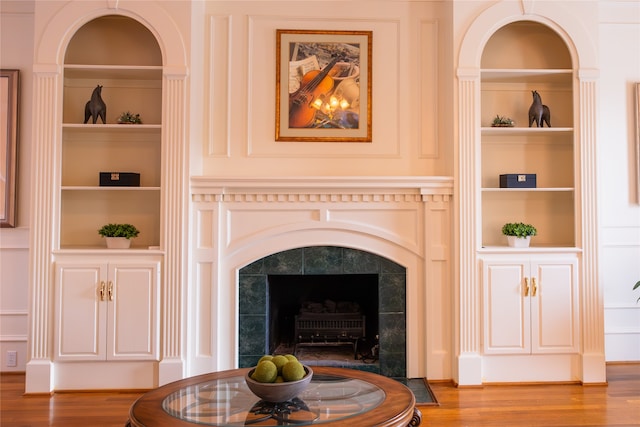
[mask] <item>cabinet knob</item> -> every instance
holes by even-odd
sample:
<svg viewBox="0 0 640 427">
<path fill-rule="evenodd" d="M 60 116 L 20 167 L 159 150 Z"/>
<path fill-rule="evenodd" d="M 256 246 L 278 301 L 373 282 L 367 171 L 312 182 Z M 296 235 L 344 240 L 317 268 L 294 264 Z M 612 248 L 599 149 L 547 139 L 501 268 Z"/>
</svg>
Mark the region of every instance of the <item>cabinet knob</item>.
<svg viewBox="0 0 640 427">
<path fill-rule="evenodd" d="M 113 301 L 113 285 L 112 281 L 109 281 L 108 287 L 108 291 L 109 301 Z"/>
<path fill-rule="evenodd" d="M 526 277 L 524 279 L 524 296 L 528 296 L 529 294 L 529 279 L 530 278 Z"/>
<path fill-rule="evenodd" d="M 102 281 L 100 283 L 100 291 L 99 289 L 100 299 L 102 301 L 104 301 L 105 295 L 105 283 L 106 282 Z"/>
</svg>

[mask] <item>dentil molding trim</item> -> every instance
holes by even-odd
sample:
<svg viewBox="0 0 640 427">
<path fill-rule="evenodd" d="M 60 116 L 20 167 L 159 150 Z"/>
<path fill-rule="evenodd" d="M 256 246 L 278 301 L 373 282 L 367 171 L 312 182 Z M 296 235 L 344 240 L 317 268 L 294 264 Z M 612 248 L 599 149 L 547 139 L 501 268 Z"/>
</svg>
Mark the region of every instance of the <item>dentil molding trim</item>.
<svg viewBox="0 0 640 427">
<path fill-rule="evenodd" d="M 448 201 L 453 193 L 453 178 L 440 176 L 426 177 L 289 177 L 236 178 L 199 176 L 191 178 L 192 201 L 197 202 L 366 202 L 405 202 L 428 201 Z"/>
</svg>

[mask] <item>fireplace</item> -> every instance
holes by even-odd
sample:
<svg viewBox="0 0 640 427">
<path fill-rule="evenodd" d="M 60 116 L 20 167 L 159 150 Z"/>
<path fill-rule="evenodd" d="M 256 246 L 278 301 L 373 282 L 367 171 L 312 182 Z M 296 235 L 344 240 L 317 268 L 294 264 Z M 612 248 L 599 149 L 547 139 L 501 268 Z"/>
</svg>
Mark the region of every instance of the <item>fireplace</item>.
<svg viewBox="0 0 640 427">
<path fill-rule="evenodd" d="M 355 353 L 352 361 L 333 360 L 334 350 L 326 352 L 328 357 L 310 364 L 342 366 L 370 371 L 393 377 L 406 377 L 406 273 L 405 268 L 385 258 L 364 251 L 342 247 L 318 246 L 288 250 L 265 257 L 241 269 L 239 276 L 239 363 L 241 367 L 253 366 L 263 354 L 271 354 L 280 349 L 295 349 L 297 344 L 303 349 L 308 346 L 321 347 L 338 347 L 338 341 L 342 341 L 347 350 Z M 352 330 L 341 336 L 320 336 L 313 338 L 306 334 L 300 338 L 295 336 L 295 318 L 304 305 L 307 311 L 324 312 L 338 311 L 354 313 L 357 305 L 357 312 L 365 317 L 365 335 L 356 338 Z M 371 354 L 371 348 L 377 344 L 377 354 Z M 341 310 L 333 306 L 343 305 Z"/>
<path fill-rule="evenodd" d="M 445 379 L 452 377 L 454 300 L 451 257 L 453 180 L 446 177 L 416 177 L 380 176 L 376 177 L 256 177 L 252 178 L 196 177 L 191 178 L 193 226 L 191 254 L 190 287 L 186 295 L 190 322 L 188 344 L 188 374 L 195 375 L 211 371 L 251 366 L 259 355 L 270 352 L 274 346 L 269 330 L 269 283 L 283 276 L 321 276 L 332 281 L 353 279 L 358 275 L 377 277 L 378 314 L 365 314 L 368 322 L 376 317 L 380 348 L 379 360 L 363 368 L 394 377 Z M 368 340 L 376 330 L 376 324 L 365 327 Z"/>
</svg>

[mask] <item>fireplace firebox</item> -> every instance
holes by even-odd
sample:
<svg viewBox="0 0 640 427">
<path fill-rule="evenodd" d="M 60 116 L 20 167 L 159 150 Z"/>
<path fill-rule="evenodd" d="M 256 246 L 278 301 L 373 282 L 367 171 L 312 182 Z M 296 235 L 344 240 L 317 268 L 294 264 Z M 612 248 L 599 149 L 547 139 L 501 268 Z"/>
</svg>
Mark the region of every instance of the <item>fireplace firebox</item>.
<svg viewBox="0 0 640 427">
<path fill-rule="evenodd" d="M 377 351 L 375 363 L 345 364 L 344 366 L 375 372 L 391 377 L 406 377 L 406 268 L 376 254 L 349 248 L 328 246 L 316 246 L 289 250 L 265 257 L 242 268 L 239 273 L 239 367 L 253 366 L 262 355 L 277 352 L 279 348 L 304 348 L 309 345 L 344 344 L 356 356 L 359 352 L 368 353 L 374 345 Z M 357 327 L 349 329 L 337 327 L 338 331 L 315 331 L 326 336 L 311 337 L 310 330 L 304 331 L 304 337 L 296 336 L 296 315 L 312 313 L 329 313 L 346 310 L 348 317 L 362 317 L 364 325 L 358 334 Z M 326 364 L 336 366 L 336 362 L 328 360 Z"/>
<path fill-rule="evenodd" d="M 293 348 L 293 353 L 299 356 L 298 350 L 310 347 L 320 350 L 324 348 L 350 349 L 354 359 L 366 357 L 371 360 L 373 355 L 366 354 L 372 342 L 378 334 L 378 274 L 330 274 L 326 275 L 268 275 L 268 312 L 269 316 L 268 339 L 270 353 L 274 353 L 279 348 Z M 330 359 L 334 352 L 327 351 L 325 359 Z"/>
</svg>

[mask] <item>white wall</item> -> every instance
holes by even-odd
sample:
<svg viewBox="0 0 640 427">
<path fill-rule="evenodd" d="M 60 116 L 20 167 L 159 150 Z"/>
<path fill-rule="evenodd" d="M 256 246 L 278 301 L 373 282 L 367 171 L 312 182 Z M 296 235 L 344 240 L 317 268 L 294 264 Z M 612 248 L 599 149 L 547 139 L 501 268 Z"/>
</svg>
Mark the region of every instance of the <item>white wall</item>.
<svg viewBox="0 0 640 427">
<path fill-rule="evenodd" d="M 17 229 L 0 229 L 0 371 L 25 371 L 27 351 L 28 267 L 29 223 L 30 144 L 31 138 L 31 74 L 33 54 L 33 3 L 29 1 L 7 1 L 3 0 L 0 4 L 0 69 L 20 69 L 18 150 Z M 18 351 L 17 367 L 7 367 L 6 361 L 7 351 Z"/>
<path fill-rule="evenodd" d="M 600 1 L 600 51 L 601 59 L 599 143 L 601 262 L 600 272 L 605 290 L 606 340 L 607 360 L 640 360 L 640 305 L 634 303 L 640 293 L 630 291 L 633 285 L 640 277 L 640 211 L 633 184 L 637 171 L 633 165 L 633 112 L 632 84 L 640 81 L 640 6 L 637 1 L 610 1 Z M 398 126 L 394 134 L 407 144 L 394 146 L 388 141 L 377 139 L 374 127 L 374 142 L 399 151 L 395 158 L 383 157 L 361 163 L 363 173 L 383 171 L 386 165 L 404 173 L 449 174 L 451 165 L 438 166 L 430 157 L 413 156 L 421 149 L 418 127 L 424 125 L 421 110 L 411 96 L 421 75 L 418 70 L 416 37 L 425 37 L 424 30 L 438 28 L 438 50 L 425 53 L 440 61 L 435 71 L 446 88 L 453 79 L 451 24 L 465 26 L 469 22 L 450 16 L 444 2 L 423 2 L 363 1 L 334 2 L 334 11 L 318 15 L 317 6 L 325 1 L 273 2 L 267 1 L 245 2 L 257 13 L 303 18 L 312 26 L 317 18 L 319 27 L 330 21 L 335 26 L 348 28 L 354 15 L 376 27 L 399 26 L 394 30 L 393 57 L 387 60 L 387 51 L 379 52 L 374 75 L 388 75 L 387 65 L 404 80 L 399 83 L 376 81 L 376 85 L 397 85 L 400 98 L 393 108 L 384 107 L 388 100 L 374 93 L 374 108 L 395 114 Z M 33 58 L 33 2 L 1 0 L 0 5 L 0 67 L 21 69 L 19 173 L 18 184 L 18 229 L 0 229 L 0 371 L 10 370 L 5 365 L 6 351 L 15 349 L 19 352 L 16 370 L 23 371 L 26 356 L 29 223 L 31 114 L 31 66 Z M 192 173 L 252 173 L 254 166 L 275 173 L 281 169 L 270 166 L 275 159 L 295 174 L 298 154 L 280 157 L 272 141 L 258 140 L 257 151 L 251 151 L 248 138 L 246 93 L 242 92 L 244 105 L 234 99 L 232 114 L 237 115 L 225 130 L 230 132 L 222 148 L 215 146 L 207 152 L 212 135 L 201 125 L 209 119 L 208 112 L 191 123 L 191 133 L 195 138 L 191 158 L 204 163 L 191 166 Z M 240 2 L 198 2 L 193 14 L 205 22 L 194 22 L 193 58 L 202 57 L 190 74 L 194 88 L 192 113 L 211 99 L 204 99 L 213 72 L 209 67 L 210 41 L 216 39 L 210 30 L 234 15 L 232 34 L 240 49 L 230 66 L 234 74 L 230 88 L 243 87 L 248 58 L 254 58 L 251 67 L 266 67 L 270 73 L 272 66 L 243 51 L 253 45 L 246 39 L 249 28 L 238 10 Z M 431 97 L 424 108 L 437 108 L 442 121 L 438 122 L 440 149 L 449 151 L 454 134 L 450 118 L 452 98 L 440 94 L 436 105 Z M 360 158 L 349 153 L 337 163 L 331 156 L 321 156 L 311 173 L 344 171 Z M 297 149 L 312 157 L 335 148 L 336 143 L 325 147 L 315 144 Z M 397 105 L 404 105 L 408 98 L 410 115 L 406 117 L 392 109 Z M 392 61 L 399 57 L 411 71 L 399 68 Z M 371 151 L 371 147 L 337 148 L 343 150 Z M 482 9 L 482 3 L 472 2 L 468 7 Z M 297 26 L 300 22 L 288 22 L 288 27 Z M 274 103 L 270 100 L 262 100 L 268 107 Z M 433 16 L 441 18 L 435 25 Z"/>
<path fill-rule="evenodd" d="M 192 86 L 192 97 L 201 105 L 193 105 L 191 116 L 200 119 L 200 128 L 192 129 L 192 135 L 203 134 L 200 144 L 194 142 L 191 155 L 198 162 L 190 167 L 199 174 L 225 176 L 300 176 L 453 175 L 452 69 L 451 65 L 452 41 L 449 35 L 451 7 L 449 2 L 369 0 L 338 2 L 310 1 L 241 1 L 207 2 L 192 28 L 202 28 L 202 36 L 197 44 L 195 35 L 192 57 L 195 62 L 202 60 L 202 85 Z M 372 143 L 322 142 L 275 142 L 276 29 L 355 30 L 373 31 L 372 52 Z"/>
<path fill-rule="evenodd" d="M 639 174 L 638 165 L 634 163 L 635 151 L 634 85 L 640 81 L 640 3 L 633 1 L 607 1 L 600 4 L 600 52 L 601 66 L 598 147 L 599 196 L 601 232 L 601 276 L 604 290 L 605 314 L 605 351 L 607 361 L 640 360 L 640 304 L 635 303 L 640 292 L 633 293 L 632 287 L 640 278 L 640 201 L 637 194 Z"/>
</svg>

